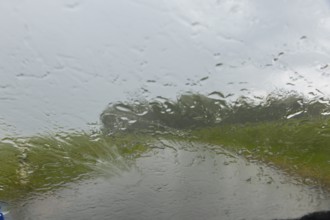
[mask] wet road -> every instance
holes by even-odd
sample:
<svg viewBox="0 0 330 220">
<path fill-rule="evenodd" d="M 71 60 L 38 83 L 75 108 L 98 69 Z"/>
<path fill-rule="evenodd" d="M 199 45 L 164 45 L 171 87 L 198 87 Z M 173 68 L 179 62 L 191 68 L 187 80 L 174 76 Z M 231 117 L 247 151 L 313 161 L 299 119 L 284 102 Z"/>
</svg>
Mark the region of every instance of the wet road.
<svg viewBox="0 0 330 220">
<path fill-rule="evenodd" d="M 164 141 L 155 144 L 153 150 L 147 153 L 135 161 L 133 166 L 128 166 L 124 169 L 120 168 L 115 172 L 103 168 L 103 174 L 86 181 L 68 184 L 62 189 L 42 195 L 36 196 L 13 206 L 10 214 L 12 219 L 23 220 L 43 220 L 74 219 L 87 220 L 94 219 L 101 220 L 116 219 L 120 220 L 141 219 L 211 219 L 234 220 L 242 219 L 251 220 L 296 217 L 313 211 L 327 209 L 330 205 L 330 196 L 317 187 L 310 187 L 297 184 L 295 180 L 285 175 L 276 169 L 249 162 L 220 148 L 198 144 Z"/>
</svg>

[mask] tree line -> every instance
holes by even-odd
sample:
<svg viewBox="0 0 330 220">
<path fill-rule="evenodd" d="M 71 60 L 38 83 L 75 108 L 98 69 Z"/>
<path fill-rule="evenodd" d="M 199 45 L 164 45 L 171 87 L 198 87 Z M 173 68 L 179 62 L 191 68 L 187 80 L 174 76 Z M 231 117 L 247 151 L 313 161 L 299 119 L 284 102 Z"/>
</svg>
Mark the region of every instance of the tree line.
<svg viewBox="0 0 330 220">
<path fill-rule="evenodd" d="M 166 130 L 167 128 L 184 129 L 192 129 L 198 127 L 212 126 L 225 124 L 250 123 L 254 123 L 267 121 L 286 120 L 297 118 L 326 117 L 330 112 L 329 99 L 324 98 L 310 99 L 296 92 L 285 92 L 274 92 L 257 100 L 242 96 L 233 101 L 229 101 L 221 92 L 216 92 L 218 99 L 210 98 L 213 97 L 201 94 L 182 94 L 176 100 L 172 100 L 164 98 L 157 98 L 151 101 L 142 100 L 129 103 L 116 103 L 106 108 L 100 116 L 103 131 L 107 133 L 117 132 L 123 130 L 133 131 L 134 130 Z"/>
</svg>

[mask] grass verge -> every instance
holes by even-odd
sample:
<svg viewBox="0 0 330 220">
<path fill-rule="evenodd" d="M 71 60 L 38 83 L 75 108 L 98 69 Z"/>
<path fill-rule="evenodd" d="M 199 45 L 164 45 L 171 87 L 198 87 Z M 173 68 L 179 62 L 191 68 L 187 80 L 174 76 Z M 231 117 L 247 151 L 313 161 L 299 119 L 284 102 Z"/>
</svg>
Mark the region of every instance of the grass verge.
<svg viewBox="0 0 330 220">
<path fill-rule="evenodd" d="M 192 131 L 192 135 L 200 141 L 223 146 L 230 150 L 243 154 L 246 158 L 251 158 L 263 161 L 267 163 L 271 163 L 284 170 L 292 174 L 301 176 L 306 182 L 316 181 L 330 189 L 330 118 L 318 118 L 316 119 L 295 119 L 279 121 L 258 123 L 253 123 L 230 125 L 226 125 L 197 129 Z"/>
<path fill-rule="evenodd" d="M 5 138 L 0 141 L 0 200 L 12 200 L 21 198 L 33 193 L 43 193 L 60 187 L 67 183 L 91 177 L 96 172 L 115 173 L 129 168 L 130 162 L 149 149 L 148 144 L 160 137 L 171 139 L 193 140 L 211 144 L 219 145 L 243 155 L 248 158 L 271 163 L 292 174 L 301 176 L 305 181 L 314 180 L 330 189 L 330 118 L 315 118 L 313 119 L 294 119 L 270 122 L 223 125 L 196 129 L 186 132 L 184 136 L 160 134 L 153 137 L 147 134 L 124 133 L 113 136 L 105 136 L 100 134 L 75 133 L 47 135 L 28 138 Z"/>
<path fill-rule="evenodd" d="M 71 133 L 69 134 L 63 134 L 47 135 L 28 138 L 5 138 L 0 141 L 0 200 L 8 201 L 21 198 L 33 193 L 46 192 L 64 185 L 66 183 L 90 177 L 93 173 L 98 172 L 98 169 L 107 169 L 111 174 L 111 170 L 126 169 L 130 162 L 148 149 L 147 144 L 150 137 L 131 134 L 123 134 L 110 137 L 99 134 Z"/>
</svg>

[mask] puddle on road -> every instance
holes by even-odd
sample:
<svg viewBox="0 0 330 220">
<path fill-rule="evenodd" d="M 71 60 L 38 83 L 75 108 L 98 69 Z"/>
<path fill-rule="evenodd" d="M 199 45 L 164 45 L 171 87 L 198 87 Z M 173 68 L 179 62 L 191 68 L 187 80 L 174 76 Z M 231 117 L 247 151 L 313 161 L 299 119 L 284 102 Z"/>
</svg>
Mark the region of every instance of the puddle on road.
<svg viewBox="0 0 330 220">
<path fill-rule="evenodd" d="M 25 201 L 13 206 L 10 214 L 13 219 L 27 220 L 80 219 L 96 219 L 100 220 L 117 219 L 220 219 L 224 220 L 241 219 L 251 220 L 296 217 L 312 211 L 327 209 L 330 204 L 330 197 L 321 189 L 297 184 L 293 178 L 286 176 L 279 171 L 259 164 L 252 163 L 219 148 L 195 143 L 172 142 L 164 140 L 154 145 L 154 149 L 139 158 L 131 169 L 123 171 L 120 175 L 108 175 L 105 169 L 104 175 L 82 182 L 69 184 L 64 188 Z"/>
</svg>

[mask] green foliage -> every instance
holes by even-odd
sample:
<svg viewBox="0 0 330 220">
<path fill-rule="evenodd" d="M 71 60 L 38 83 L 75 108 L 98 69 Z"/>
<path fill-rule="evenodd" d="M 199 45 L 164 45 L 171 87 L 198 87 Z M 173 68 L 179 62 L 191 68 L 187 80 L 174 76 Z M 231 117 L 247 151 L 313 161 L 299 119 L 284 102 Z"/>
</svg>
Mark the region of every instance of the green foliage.
<svg viewBox="0 0 330 220">
<path fill-rule="evenodd" d="M 175 102 L 164 98 L 149 102 L 143 101 L 131 104 L 118 103 L 111 106 L 104 110 L 100 117 L 103 124 L 103 131 L 106 133 L 115 133 L 124 130 L 130 131 L 139 130 L 165 130 L 169 128 L 182 129 L 209 125 L 215 123 L 220 108 L 222 108 L 219 101 L 215 102 L 216 101 L 200 94 L 181 95 Z M 220 102 L 223 104 L 226 102 Z"/>
<path fill-rule="evenodd" d="M 125 104 L 129 111 L 118 111 L 116 105 L 111 106 L 102 113 L 101 118 L 105 133 L 115 132 L 115 127 L 121 128 L 120 119 L 123 115 L 128 118 L 136 120 L 135 124 L 126 126 L 125 129 L 132 131 L 147 129 L 154 131 L 171 128 L 189 130 L 201 141 L 222 145 L 244 154 L 248 157 L 273 163 L 282 168 L 299 175 L 318 179 L 330 186 L 330 176 L 328 172 L 330 168 L 330 129 L 328 125 L 330 108 L 328 99 L 317 97 L 313 99 L 309 99 L 293 91 L 276 91 L 265 97 L 258 97 L 258 99 L 252 99 L 242 96 L 233 101 L 226 100 L 226 96 L 219 92 L 214 92 L 206 96 L 199 94 L 188 94 L 182 95 L 175 101 L 164 99 L 147 102 Z M 145 114 L 139 114 L 142 108 Z M 217 97 L 215 100 L 209 97 Z"/>
<path fill-rule="evenodd" d="M 0 157 L 0 200 L 16 199 L 25 196 L 30 193 L 38 193 L 52 190 L 64 185 L 66 183 L 90 177 L 93 173 L 106 169 L 111 173 L 111 169 L 125 169 L 129 165 L 129 161 L 137 157 L 148 149 L 146 144 L 149 139 L 146 135 L 142 136 L 134 135 L 119 135 L 110 137 L 99 134 L 72 133 L 70 134 L 58 134 L 46 136 L 41 136 L 29 138 L 5 138 L 0 143 L 0 148 L 1 152 Z"/>
<path fill-rule="evenodd" d="M 248 158 L 252 158 L 273 164 L 292 173 L 297 174 L 303 177 L 317 180 L 330 187 L 330 119 L 293 119 L 270 122 L 225 125 L 199 129 L 193 131 L 193 136 L 199 141 L 221 145 L 244 155 Z"/>
<path fill-rule="evenodd" d="M 159 135 L 166 138 L 173 138 L 173 134 L 181 138 L 180 134 L 186 134 L 185 139 L 192 135 L 199 141 L 225 146 L 247 157 L 273 163 L 282 168 L 305 177 L 317 179 L 330 186 L 330 176 L 328 172 L 330 168 L 330 119 L 327 115 L 330 110 L 327 99 L 310 100 L 294 92 L 273 93 L 256 101 L 241 96 L 235 101 L 229 102 L 221 92 L 214 92 L 206 96 L 199 94 L 184 94 L 174 101 L 159 97 L 151 102 L 143 101 L 131 103 L 118 103 L 110 106 L 104 110 L 100 117 L 103 125 L 101 134 L 72 133 L 33 137 L 29 138 L 6 138 L 0 141 L 0 200 L 14 199 L 32 193 L 45 192 L 62 186 L 66 183 L 89 177 L 96 172 L 108 170 L 111 174 L 112 168 L 126 169 L 130 160 L 135 158 L 148 149 L 147 144 L 153 135 Z"/>
<path fill-rule="evenodd" d="M 150 102 L 143 101 L 132 103 L 118 103 L 108 107 L 101 115 L 101 121 L 103 124 L 103 131 L 106 133 L 115 133 L 122 130 L 134 131 L 139 130 L 166 130 L 167 128 L 184 129 L 189 129 L 220 124 L 238 124 L 251 123 L 282 120 L 292 118 L 309 118 L 326 117 L 321 114 L 330 112 L 329 101 L 324 99 L 316 100 L 309 100 L 305 97 L 294 92 L 274 92 L 258 101 L 241 96 L 235 101 L 229 102 L 223 94 L 219 92 L 214 92 L 209 95 L 217 94 L 218 98 L 216 100 L 200 94 L 185 94 L 180 96 L 177 100 L 173 101 L 164 98 L 155 100 Z"/>
</svg>

